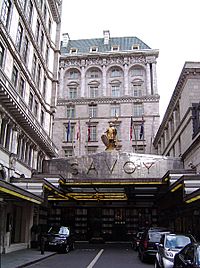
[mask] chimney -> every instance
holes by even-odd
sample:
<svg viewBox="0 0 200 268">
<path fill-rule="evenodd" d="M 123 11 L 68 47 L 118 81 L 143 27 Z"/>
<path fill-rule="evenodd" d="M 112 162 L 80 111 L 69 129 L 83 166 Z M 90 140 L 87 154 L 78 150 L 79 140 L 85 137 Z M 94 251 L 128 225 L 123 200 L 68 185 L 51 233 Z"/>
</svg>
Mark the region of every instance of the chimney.
<svg viewBox="0 0 200 268">
<path fill-rule="evenodd" d="M 63 47 L 67 47 L 68 42 L 70 39 L 69 34 L 67 33 L 63 33 L 62 36 L 62 45 Z"/>
<path fill-rule="evenodd" d="M 105 45 L 109 44 L 110 35 L 110 31 L 109 30 L 105 30 L 103 31 L 104 39 L 104 43 Z"/>
</svg>

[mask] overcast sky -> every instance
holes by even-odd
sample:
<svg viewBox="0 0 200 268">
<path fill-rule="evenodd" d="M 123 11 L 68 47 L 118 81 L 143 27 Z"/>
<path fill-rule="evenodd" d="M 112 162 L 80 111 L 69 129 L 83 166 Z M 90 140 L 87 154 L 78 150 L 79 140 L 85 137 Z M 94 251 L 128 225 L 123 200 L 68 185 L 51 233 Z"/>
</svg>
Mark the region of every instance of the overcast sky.
<svg viewBox="0 0 200 268">
<path fill-rule="evenodd" d="M 115 37 L 136 36 L 153 49 L 159 49 L 159 56 L 157 60 L 158 93 L 160 94 L 160 114 L 162 118 L 166 109 L 177 82 L 185 61 L 200 61 L 200 0 L 170 0 L 166 1 L 160 0 L 101 0 L 97 1 L 91 0 L 72 0 L 74 1 L 63 0 L 62 23 L 62 33 L 69 33 L 70 39 L 78 39 L 99 38 L 103 38 L 103 30 L 110 30 L 111 37 Z"/>
</svg>

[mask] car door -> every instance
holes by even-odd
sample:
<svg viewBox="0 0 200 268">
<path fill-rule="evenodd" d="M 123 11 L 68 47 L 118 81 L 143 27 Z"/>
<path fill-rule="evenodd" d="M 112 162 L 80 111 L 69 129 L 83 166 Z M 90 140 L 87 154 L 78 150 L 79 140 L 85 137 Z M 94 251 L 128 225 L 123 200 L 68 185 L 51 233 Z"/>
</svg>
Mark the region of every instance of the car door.
<svg viewBox="0 0 200 268">
<path fill-rule="evenodd" d="M 180 251 L 175 257 L 174 268 L 190 268 L 195 266 L 193 266 L 194 260 L 194 246 L 191 244 L 189 244 Z"/>
</svg>

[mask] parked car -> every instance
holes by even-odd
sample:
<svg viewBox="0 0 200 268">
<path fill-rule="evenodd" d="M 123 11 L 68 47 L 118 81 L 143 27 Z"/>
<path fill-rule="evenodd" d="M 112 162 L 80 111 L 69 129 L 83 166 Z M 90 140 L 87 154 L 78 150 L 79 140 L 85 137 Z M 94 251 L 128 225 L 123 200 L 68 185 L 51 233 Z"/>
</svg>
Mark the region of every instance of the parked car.
<svg viewBox="0 0 200 268">
<path fill-rule="evenodd" d="M 46 249 L 55 251 L 59 252 L 63 252 L 67 253 L 71 250 L 74 249 L 74 239 L 71 233 L 69 228 L 64 226 L 53 226 L 55 227 L 51 227 L 48 232 L 46 238 L 45 247 Z"/>
<path fill-rule="evenodd" d="M 138 248 L 143 232 L 144 231 L 140 231 L 135 234 L 133 236 L 131 243 L 132 248 L 136 251 L 138 250 Z"/>
<path fill-rule="evenodd" d="M 191 243 L 187 245 L 176 254 L 174 260 L 174 268 L 199 268 L 200 266 L 200 243 Z"/>
<path fill-rule="evenodd" d="M 190 243 L 195 241 L 194 237 L 192 235 L 178 234 L 174 234 L 170 233 L 172 234 L 165 234 L 161 236 L 161 239 L 159 244 L 158 242 L 157 248 L 158 250 L 156 254 L 155 267 L 156 268 L 173 268 L 175 254 L 179 252 L 183 247 Z"/>
<path fill-rule="evenodd" d="M 150 260 L 154 260 L 157 252 L 157 247 L 156 242 L 157 244 L 160 240 L 162 234 L 166 233 L 170 233 L 170 230 L 164 227 L 152 227 L 147 229 L 146 229 L 142 235 L 138 248 L 138 255 L 141 261 L 144 262 Z"/>
</svg>

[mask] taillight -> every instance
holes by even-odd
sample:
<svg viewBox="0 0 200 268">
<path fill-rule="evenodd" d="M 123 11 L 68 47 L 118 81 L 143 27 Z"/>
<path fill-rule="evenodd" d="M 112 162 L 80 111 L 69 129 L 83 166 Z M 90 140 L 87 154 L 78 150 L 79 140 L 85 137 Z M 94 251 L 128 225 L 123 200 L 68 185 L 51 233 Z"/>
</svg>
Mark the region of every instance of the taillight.
<svg viewBox="0 0 200 268">
<path fill-rule="evenodd" d="M 143 245 L 145 249 L 148 247 L 148 241 L 146 240 L 144 240 Z"/>
</svg>

